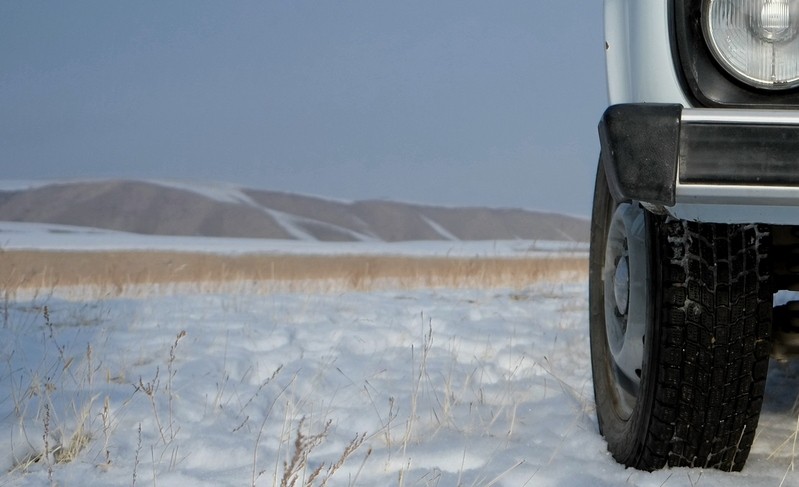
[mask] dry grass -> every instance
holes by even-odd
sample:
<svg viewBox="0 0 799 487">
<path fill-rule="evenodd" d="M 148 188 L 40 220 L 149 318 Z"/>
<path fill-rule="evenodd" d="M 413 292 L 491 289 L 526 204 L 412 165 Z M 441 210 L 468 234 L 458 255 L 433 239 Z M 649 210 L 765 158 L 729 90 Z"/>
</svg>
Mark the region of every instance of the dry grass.
<svg viewBox="0 0 799 487">
<path fill-rule="evenodd" d="M 431 257 L 375 256 L 269 255 L 255 254 L 232 256 L 199 253 L 134 251 L 110 252 L 2 251 L 0 255 L 0 288 L 13 291 L 44 290 L 72 286 L 93 286 L 102 288 L 104 293 L 119 294 L 138 286 L 192 283 L 217 283 L 254 282 L 267 284 L 266 290 L 307 290 L 309 281 L 325 282 L 334 289 L 372 290 L 389 284 L 407 288 L 430 287 L 505 287 L 520 288 L 547 279 L 571 280 L 584 278 L 587 272 L 587 260 L 579 257 L 528 258 L 453 258 Z"/>
</svg>

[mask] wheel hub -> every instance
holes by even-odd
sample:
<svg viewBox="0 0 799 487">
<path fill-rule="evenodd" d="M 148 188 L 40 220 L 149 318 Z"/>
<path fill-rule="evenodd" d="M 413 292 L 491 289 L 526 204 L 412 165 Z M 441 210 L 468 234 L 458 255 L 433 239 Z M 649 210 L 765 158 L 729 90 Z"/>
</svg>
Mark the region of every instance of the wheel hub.
<svg viewBox="0 0 799 487">
<path fill-rule="evenodd" d="M 605 311 L 605 326 L 616 390 L 618 411 L 621 416 L 629 417 L 636 403 L 641 381 L 644 357 L 644 341 L 650 314 L 649 259 L 649 244 L 647 232 L 645 211 L 638 204 L 624 203 L 618 206 L 613 214 L 609 225 L 603 274 Z"/>
<path fill-rule="evenodd" d="M 629 288 L 630 284 L 629 279 L 629 261 L 626 255 L 619 260 L 616 266 L 616 270 L 613 281 L 614 283 L 614 294 L 617 311 L 622 316 L 627 315 L 629 300 Z"/>
</svg>

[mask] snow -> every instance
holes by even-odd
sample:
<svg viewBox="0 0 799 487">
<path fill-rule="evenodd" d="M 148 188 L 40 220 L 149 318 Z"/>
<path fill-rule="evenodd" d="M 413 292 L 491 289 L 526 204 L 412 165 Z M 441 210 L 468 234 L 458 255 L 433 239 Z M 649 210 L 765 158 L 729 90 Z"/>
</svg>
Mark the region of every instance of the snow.
<svg viewBox="0 0 799 487">
<path fill-rule="evenodd" d="M 260 205 L 247 195 L 241 186 L 229 183 L 217 182 L 194 182 L 171 180 L 147 180 L 147 182 L 165 187 L 191 192 L 219 202 L 225 203 L 242 204 L 254 207 L 260 207 Z"/>
<path fill-rule="evenodd" d="M 303 229 L 302 223 L 311 223 L 322 227 L 326 227 L 343 234 L 348 234 L 357 240 L 376 240 L 375 238 L 353 231 L 347 228 L 335 225 L 322 221 L 290 214 L 269 207 L 259 203 L 246 194 L 246 190 L 240 186 L 228 183 L 214 182 L 207 183 L 163 180 L 151 180 L 150 183 L 166 187 L 192 192 L 199 195 L 219 202 L 245 205 L 259 210 L 271 216 L 279 226 L 295 239 L 306 241 L 316 241 L 317 239 Z"/>
<path fill-rule="evenodd" d="M 351 442 L 364 440 L 330 477 L 328 485 L 479 486 L 778 486 L 798 484 L 799 473 L 793 472 L 797 365 L 772 362 L 761 424 L 748 464 L 741 474 L 697 469 L 670 469 L 649 473 L 622 468 L 609 456 L 595 420 L 588 345 L 587 282 L 539 282 L 525 289 L 400 289 L 376 292 L 352 292 L 259 294 L 246 289 L 204 292 L 187 288 L 173 295 L 65 298 L 56 292 L 34 298 L 0 301 L 0 387 L 7 392 L 0 397 L 0 485 L 260 485 L 278 485 L 295 449 L 297 427 L 308 440 L 319 434 L 316 447 L 308 448 L 307 466 L 297 485 L 317 467 L 334 465 Z M 50 451 L 84 436 L 89 442 L 68 462 L 65 448 L 32 463 L 46 442 Z"/>
<path fill-rule="evenodd" d="M 433 220 L 425 216 L 420 215 L 423 220 L 437 233 L 445 239 L 448 240 L 455 241 L 459 240 L 457 237 L 448 231 L 442 226 Z"/>
<path fill-rule="evenodd" d="M 145 182 L 192 192 L 222 202 L 228 202 L 232 203 L 241 202 L 255 206 L 261 206 L 249 197 L 245 192 L 249 189 L 255 189 L 245 187 L 237 184 L 217 181 L 203 181 L 151 179 L 146 179 Z M 329 202 L 344 204 L 352 204 L 351 200 L 314 195 L 305 193 L 293 191 L 287 194 L 306 197 Z M 273 193 L 281 193 L 278 191 L 269 191 Z"/>
<path fill-rule="evenodd" d="M 461 257 L 546 257 L 556 253 L 563 256 L 586 256 L 587 243 L 528 240 L 454 241 L 380 242 L 375 241 L 357 242 L 323 242 L 303 240 L 281 240 L 234 238 L 190 237 L 147 235 L 63 225 L 9 222 L 0 221 L 0 249 L 5 250 L 103 251 L 130 250 L 205 252 L 227 254 L 261 253 L 307 255 L 387 255 Z"/>
</svg>

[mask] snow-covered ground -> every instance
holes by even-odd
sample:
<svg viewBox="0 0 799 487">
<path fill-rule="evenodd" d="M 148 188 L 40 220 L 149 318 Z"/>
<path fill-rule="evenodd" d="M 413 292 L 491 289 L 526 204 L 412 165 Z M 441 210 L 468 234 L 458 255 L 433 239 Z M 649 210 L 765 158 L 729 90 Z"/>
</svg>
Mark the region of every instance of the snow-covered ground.
<svg viewBox="0 0 799 487">
<path fill-rule="evenodd" d="M 296 464 L 300 486 L 321 466 L 317 486 L 332 469 L 327 485 L 396 486 L 775 486 L 799 484 L 799 473 L 794 471 L 798 366 L 773 363 L 759 432 L 748 464 L 742 473 L 679 469 L 648 473 L 622 468 L 608 455 L 595 421 L 587 335 L 587 286 L 585 282 L 540 282 L 521 290 L 450 289 L 359 292 L 267 294 L 246 292 L 182 292 L 167 296 L 67 299 L 53 295 L 0 303 L 0 399 L 0 485 L 280 485 L 285 472 Z"/>
<path fill-rule="evenodd" d="M 0 221 L 0 250 L 18 250 L 97 251 L 131 250 L 205 252 L 228 254 L 261 253 L 308 255 L 385 255 L 459 257 L 514 257 L 523 258 L 551 256 L 556 253 L 560 256 L 586 256 L 588 247 L 586 242 L 545 241 L 541 240 L 443 241 L 390 242 L 324 242 L 304 240 L 277 240 L 246 238 L 189 237 L 146 235 L 83 227 L 51 224 L 8 222 Z"/>
</svg>

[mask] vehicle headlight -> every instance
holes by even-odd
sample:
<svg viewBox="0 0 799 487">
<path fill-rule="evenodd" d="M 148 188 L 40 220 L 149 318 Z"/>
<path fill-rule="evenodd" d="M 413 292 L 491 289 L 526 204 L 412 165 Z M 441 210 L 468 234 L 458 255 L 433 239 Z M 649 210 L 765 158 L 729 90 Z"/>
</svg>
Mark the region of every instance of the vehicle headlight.
<svg viewBox="0 0 799 487">
<path fill-rule="evenodd" d="M 734 77 L 756 87 L 768 89 L 787 89 L 799 86 L 799 0 L 705 0 L 703 8 L 703 28 L 706 40 L 715 59 Z"/>
</svg>

